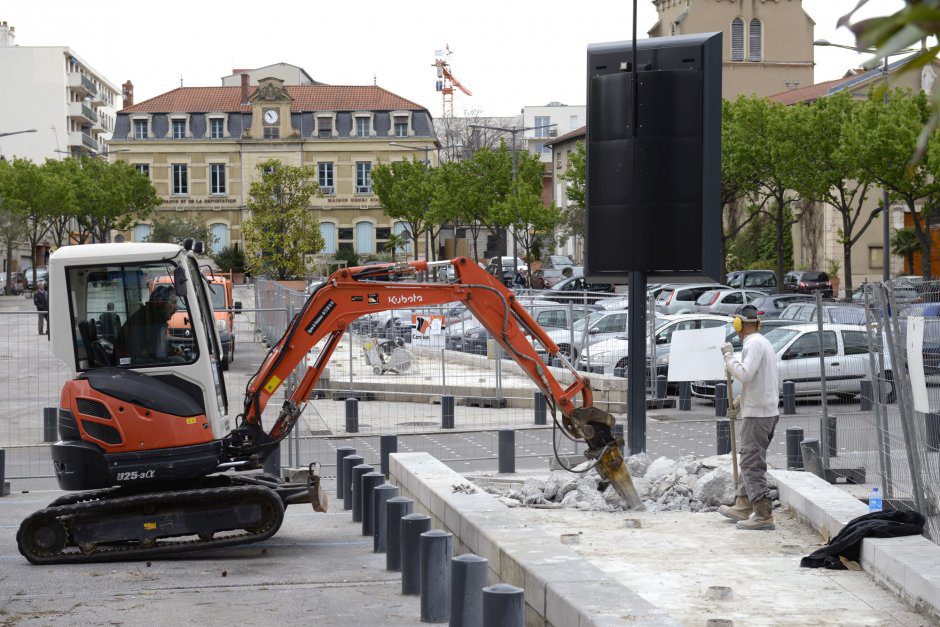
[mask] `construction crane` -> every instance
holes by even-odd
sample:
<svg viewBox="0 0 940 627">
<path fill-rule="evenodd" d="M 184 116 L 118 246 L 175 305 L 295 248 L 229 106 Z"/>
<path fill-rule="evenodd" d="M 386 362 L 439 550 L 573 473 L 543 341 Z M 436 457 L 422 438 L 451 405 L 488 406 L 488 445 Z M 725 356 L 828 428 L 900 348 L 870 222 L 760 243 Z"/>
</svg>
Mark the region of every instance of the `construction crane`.
<svg viewBox="0 0 940 627">
<path fill-rule="evenodd" d="M 457 80 L 451 71 L 450 65 L 448 60 L 452 52 L 449 48 L 449 45 L 445 45 L 445 49 L 436 51 L 436 57 L 433 65 L 437 71 L 436 91 L 442 92 L 442 107 L 444 117 L 453 116 L 453 102 L 454 88 L 456 88 L 468 96 L 472 96 L 472 92 Z"/>
</svg>

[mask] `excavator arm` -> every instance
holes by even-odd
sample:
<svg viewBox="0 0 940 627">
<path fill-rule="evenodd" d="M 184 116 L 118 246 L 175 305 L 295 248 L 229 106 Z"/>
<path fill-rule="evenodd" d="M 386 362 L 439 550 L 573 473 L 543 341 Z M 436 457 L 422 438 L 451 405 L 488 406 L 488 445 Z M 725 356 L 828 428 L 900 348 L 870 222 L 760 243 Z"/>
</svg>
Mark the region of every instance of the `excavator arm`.
<svg viewBox="0 0 940 627">
<path fill-rule="evenodd" d="M 241 447 L 259 445 L 269 448 L 288 434 L 298 419 L 316 383 L 350 323 L 363 315 L 385 310 L 434 306 L 454 302 L 462 302 L 508 354 L 536 384 L 548 400 L 556 423 L 569 438 L 587 443 L 586 457 L 595 460 L 599 473 L 612 484 L 631 510 L 643 507 L 621 454 L 622 439 L 612 436 L 614 418 L 594 405 L 589 381 L 574 370 L 553 342 L 505 286 L 469 259 L 462 257 L 450 261 L 434 262 L 422 261 L 340 269 L 313 292 L 247 385 L 241 424 L 230 444 Z M 324 339 L 324 345 L 315 362 L 307 368 L 299 383 L 285 402 L 276 421 L 266 434 L 261 427 L 261 416 L 270 398 L 312 348 Z M 375 281 L 393 274 L 414 274 L 449 265 L 454 267 L 455 280 L 447 283 L 408 283 Z M 551 355 L 557 357 L 572 373 L 572 383 L 564 388 L 540 358 L 526 335 L 541 343 Z"/>
</svg>

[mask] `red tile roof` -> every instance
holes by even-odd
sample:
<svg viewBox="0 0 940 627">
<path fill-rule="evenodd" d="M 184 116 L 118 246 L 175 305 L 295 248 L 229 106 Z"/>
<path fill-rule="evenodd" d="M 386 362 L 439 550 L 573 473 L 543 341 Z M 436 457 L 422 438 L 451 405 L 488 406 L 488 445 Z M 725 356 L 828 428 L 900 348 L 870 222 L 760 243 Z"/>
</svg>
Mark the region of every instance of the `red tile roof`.
<svg viewBox="0 0 940 627">
<path fill-rule="evenodd" d="M 545 143 L 546 146 L 551 146 L 574 138 L 586 136 L 586 125 L 579 128 L 568 132 Z"/>
<path fill-rule="evenodd" d="M 311 111 L 426 110 L 423 107 L 377 86 L 295 85 L 285 85 L 285 89 L 293 100 L 291 112 Z M 123 109 L 123 113 L 162 113 L 185 112 L 190 113 L 251 111 L 251 106 L 241 104 L 241 86 L 223 87 L 181 87 Z M 253 95 L 257 88 L 252 87 L 249 96 Z"/>
<path fill-rule="evenodd" d="M 843 78 L 819 83 L 802 88 L 790 90 L 769 96 L 768 100 L 774 101 L 787 105 L 814 101 L 829 94 L 831 89 L 856 78 L 855 76 L 848 76 Z"/>
</svg>

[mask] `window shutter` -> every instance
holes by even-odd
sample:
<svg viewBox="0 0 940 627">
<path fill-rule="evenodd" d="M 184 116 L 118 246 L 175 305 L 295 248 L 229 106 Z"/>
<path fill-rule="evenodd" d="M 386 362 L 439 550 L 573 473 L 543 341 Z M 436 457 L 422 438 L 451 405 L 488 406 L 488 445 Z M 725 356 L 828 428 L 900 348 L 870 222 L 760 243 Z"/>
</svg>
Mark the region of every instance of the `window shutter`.
<svg viewBox="0 0 940 627">
<path fill-rule="evenodd" d="M 320 231 L 324 241 L 323 252 L 327 254 L 335 254 L 337 250 L 336 227 L 335 223 L 325 222 L 320 222 Z"/>
<path fill-rule="evenodd" d="M 736 18 L 732 21 L 731 30 L 731 61 L 744 61 L 744 23 L 740 18 Z"/>
<path fill-rule="evenodd" d="M 755 18 L 749 22 L 749 61 L 762 61 L 762 29 L 761 22 Z"/>
<path fill-rule="evenodd" d="M 374 252 L 373 245 L 373 225 L 369 222 L 362 221 L 355 224 L 355 248 L 357 253 L 362 254 L 370 254 Z"/>
</svg>

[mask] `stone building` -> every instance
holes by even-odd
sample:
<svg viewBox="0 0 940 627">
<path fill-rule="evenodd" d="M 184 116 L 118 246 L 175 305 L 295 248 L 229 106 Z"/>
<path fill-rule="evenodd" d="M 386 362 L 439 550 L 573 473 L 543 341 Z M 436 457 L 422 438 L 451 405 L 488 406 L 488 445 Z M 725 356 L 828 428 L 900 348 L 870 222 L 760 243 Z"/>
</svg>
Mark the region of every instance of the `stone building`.
<svg viewBox="0 0 940 627">
<path fill-rule="evenodd" d="M 377 86 L 334 86 L 315 82 L 302 69 L 282 63 L 266 68 L 279 75 L 263 77 L 251 85 L 248 71 L 241 73 L 239 85 L 215 87 L 181 87 L 136 104 L 127 100 L 119 113 L 110 149 L 114 158 L 124 160 L 150 176 L 163 203 L 155 215 L 178 214 L 210 225 L 215 250 L 235 242 L 242 244 L 241 223 L 249 216 L 246 207 L 251 182 L 259 176 L 257 164 L 275 158 L 288 165 L 313 167 L 321 193 L 312 199 L 311 210 L 319 223 L 326 244 L 323 253 L 328 254 L 349 248 L 364 256 L 382 252 L 389 234 L 407 230 L 405 224 L 387 217 L 372 190 L 371 171 L 376 164 L 409 158 L 436 160 L 437 143 L 429 110 Z M 145 221 L 122 235 L 127 241 L 141 241 L 149 235 L 150 225 Z"/>
</svg>

